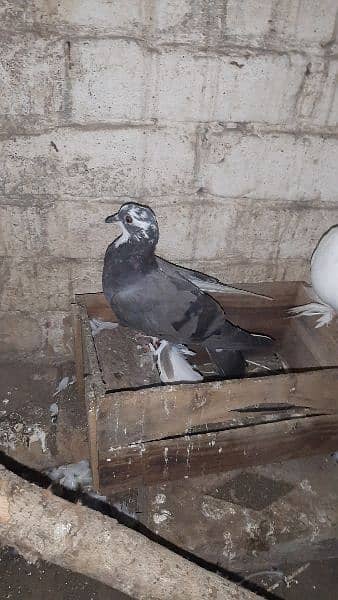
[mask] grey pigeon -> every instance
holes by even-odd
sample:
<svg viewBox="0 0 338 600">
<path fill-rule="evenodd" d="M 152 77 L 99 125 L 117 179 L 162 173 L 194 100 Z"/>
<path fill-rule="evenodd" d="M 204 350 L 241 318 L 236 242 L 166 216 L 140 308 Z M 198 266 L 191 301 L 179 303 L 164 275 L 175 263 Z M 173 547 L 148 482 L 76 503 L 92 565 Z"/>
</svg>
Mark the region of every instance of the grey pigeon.
<svg viewBox="0 0 338 600">
<path fill-rule="evenodd" d="M 122 229 L 122 234 L 108 246 L 105 256 L 102 280 L 104 295 L 115 313 L 120 324 L 140 331 L 149 336 L 175 344 L 204 347 L 215 362 L 224 377 L 239 377 L 243 375 L 245 363 L 242 352 L 271 344 L 271 339 L 266 336 L 250 333 L 234 325 L 226 319 L 224 311 L 214 298 L 203 291 L 203 284 L 210 289 L 213 284 L 222 287 L 218 281 L 205 275 L 179 267 L 156 256 L 155 250 L 159 237 L 159 229 L 155 213 L 148 207 L 133 203 L 123 204 L 117 213 L 106 218 L 105 223 L 118 223 Z"/>
</svg>

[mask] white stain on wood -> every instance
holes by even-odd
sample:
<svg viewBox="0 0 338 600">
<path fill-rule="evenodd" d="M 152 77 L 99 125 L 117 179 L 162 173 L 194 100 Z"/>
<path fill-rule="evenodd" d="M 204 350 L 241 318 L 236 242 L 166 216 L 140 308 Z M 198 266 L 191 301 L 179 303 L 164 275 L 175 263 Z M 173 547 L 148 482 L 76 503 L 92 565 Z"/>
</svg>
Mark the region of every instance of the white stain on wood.
<svg viewBox="0 0 338 600">
<path fill-rule="evenodd" d="M 159 505 L 164 504 L 165 504 L 166 500 L 166 495 L 162 493 L 159 493 L 158 495 L 157 493 L 154 499 L 154 503 Z"/>
</svg>

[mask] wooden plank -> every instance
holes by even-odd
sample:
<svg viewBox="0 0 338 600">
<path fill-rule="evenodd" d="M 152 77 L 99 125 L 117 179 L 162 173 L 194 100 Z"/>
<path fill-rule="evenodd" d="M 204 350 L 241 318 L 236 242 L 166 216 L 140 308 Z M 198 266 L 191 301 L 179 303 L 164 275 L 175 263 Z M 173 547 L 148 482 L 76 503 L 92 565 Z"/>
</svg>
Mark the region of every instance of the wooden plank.
<svg viewBox="0 0 338 600">
<path fill-rule="evenodd" d="M 147 443 L 135 443 L 123 448 L 116 448 L 110 452 L 110 457 L 99 455 L 100 488 L 103 493 L 110 493 L 114 490 L 151 484 L 221 472 L 234 469 L 285 460 L 298 457 L 325 453 L 335 450 L 338 446 L 338 414 L 326 416 L 316 416 L 274 423 L 270 423 L 241 428 L 155 441 Z"/>
<path fill-rule="evenodd" d="M 116 317 L 105 298 L 103 293 L 101 292 L 99 293 L 83 294 L 79 294 L 75 296 L 76 302 L 84 306 L 85 306 L 89 319 L 93 318 L 98 318 L 102 320 L 107 321 L 118 322 Z"/>
<path fill-rule="evenodd" d="M 81 333 L 83 342 L 84 378 L 85 396 L 88 424 L 88 434 L 90 461 L 92 472 L 94 489 L 99 490 L 98 452 L 97 429 L 97 411 L 99 404 L 99 400 L 104 397 L 105 389 L 102 380 L 92 336 L 89 324 L 88 316 L 85 307 L 79 304 L 78 312 L 81 323 Z"/>
<path fill-rule="evenodd" d="M 74 351 L 75 360 L 76 380 L 77 390 L 79 399 L 85 403 L 85 396 L 84 373 L 83 341 L 82 336 L 82 329 L 81 318 L 78 304 L 72 304 L 73 329 Z"/>
<path fill-rule="evenodd" d="M 238 380 L 186 385 L 163 386 L 134 392 L 121 392 L 106 396 L 101 402 L 98 417 L 98 434 L 100 438 L 100 452 L 102 456 L 107 455 L 110 447 L 124 446 L 136 441 L 144 441 L 177 435 L 182 435 L 198 428 L 213 429 L 238 424 L 239 416 L 236 412 L 247 408 L 247 413 L 256 411 L 257 407 L 271 413 L 271 408 L 278 409 L 279 404 L 287 408 L 298 407 L 307 407 L 325 413 L 338 410 L 336 396 L 338 385 L 338 368 L 319 371 L 313 371 Z"/>
<path fill-rule="evenodd" d="M 87 406 L 88 436 L 89 451 L 93 482 L 93 489 L 99 492 L 100 484 L 98 449 L 97 428 L 96 413 L 97 415 L 97 398 L 95 392 L 95 387 L 92 376 L 88 375 L 85 380 L 85 390 Z"/>
</svg>

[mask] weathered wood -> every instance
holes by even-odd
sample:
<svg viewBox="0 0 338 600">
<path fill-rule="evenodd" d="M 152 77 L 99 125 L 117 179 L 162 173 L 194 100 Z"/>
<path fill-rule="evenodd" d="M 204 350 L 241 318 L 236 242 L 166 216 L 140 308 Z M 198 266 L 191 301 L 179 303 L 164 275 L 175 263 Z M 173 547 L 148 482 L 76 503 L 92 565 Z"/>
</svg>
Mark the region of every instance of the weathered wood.
<svg viewBox="0 0 338 600">
<path fill-rule="evenodd" d="M 258 421 L 265 409 L 265 414 L 272 414 L 273 407 L 280 418 L 286 417 L 285 408 L 306 407 L 324 413 L 338 410 L 336 396 L 332 391 L 338 388 L 338 368 L 300 373 L 294 373 L 250 379 L 234 380 L 200 384 L 165 386 L 133 392 L 120 392 L 103 397 L 98 415 L 98 434 L 100 438 L 100 456 L 108 455 L 108 451 L 111 446 L 125 446 L 134 442 L 151 440 L 194 432 L 237 426 L 241 423 L 244 417 L 250 415 Z M 283 410 L 278 410 L 279 405 L 284 406 Z M 261 412 L 256 412 L 256 408 L 261 408 Z"/>
<path fill-rule="evenodd" d="M 104 397 L 105 388 L 103 384 L 99 367 L 97 357 L 86 310 L 82 305 L 79 305 L 79 315 L 82 325 L 83 347 L 83 356 L 85 377 L 84 381 L 87 416 L 88 420 L 88 433 L 90 460 L 93 478 L 93 485 L 94 489 L 99 490 L 98 451 L 97 428 L 97 415 L 100 398 Z"/>
<path fill-rule="evenodd" d="M 144 485 L 224 471 L 310 455 L 321 454 L 332 451 L 338 447 L 338 414 L 326 416 L 316 416 L 239 428 L 158 440 L 146 443 L 133 443 L 126 447 L 112 447 L 108 458 L 99 454 L 100 487 L 101 491 Z"/>
<path fill-rule="evenodd" d="M 84 370 L 83 345 L 82 332 L 82 326 L 79 306 L 76 304 L 72 304 L 73 329 L 74 351 L 75 361 L 76 377 L 76 381 L 77 389 L 79 400 L 85 402 L 85 390 L 84 379 L 85 375 Z"/>
<path fill-rule="evenodd" d="M 22 554 L 32 560 L 40 558 L 94 578 L 139 600 L 254 600 L 258 596 L 200 567 L 150 540 L 138 533 L 119 524 L 114 520 L 82 506 L 72 504 L 43 490 L 8 471 L 1 465 L 0 470 L 0 537 L 2 542 L 16 548 Z"/>
<path fill-rule="evenodd" d="M 139 345 L 134 332 L 129 332 L 130 338 L 123 341 L 123 336 L 128 335 L 128 330 L 120 328 L 100 333 L 94 343 L 87 319 L 93 317 L 114 321 L 115 317 L 102 294 L 86 294 L 77 298 L 87 316 L 82 332 L 88 356 L 88 371 L 92 378 L 88 394 L 91 398 L 91 407 L 88 413 L 91 444 L 91 459 L 95 482 L 105 486 L 105 493 L 114 493 L 117 484 L 138 485 L 134 478 L 139 468 L 138 450 L 142 450 L 144 468 L 139 471 L 139 482 L 164 481 L 169 470 L 161 470 L 161 443 L 166 444 L 166 439 L 177 446 L 178 455 L 187 451 L 184 436 L 188 434 L 196 441 L 198 433 L 203 454 L 203 461 L 196 460 L 194 475 L 201 473 L 210 459 L 213 469 L 225 470 L 236 467 L 229 449 L 228 462 L 215 460 L 215 449 L 209 445 L 207 432 L 214 431 L 221 441 L 231 428 L 245 427 L 245 433 L 239 433 L 236 443 L 243 443 L 243 452 L 251 426 L 266 427 L 270 421 L 274 437 L 270 444 L 271 460 L 302 455 L 296 436 L 290 437 L 289 447 L 278 444 L 278 435 L 292 435 L 287 422 L 291 420 L 301 423 L 301 418 L 307 421 L 302 426 L 306 430 L 315 426 L 320 415 L 327 415 L 327 427 L 331 417 L 334 424 L 337 415 L 336 392 L 338 381 L 338 326 L 334 323 L 328 328 L 314 329 L 312 319 L 293 319 L 288 317 L 287 308 L 310 301 L 306 285 L 301 282 L 282 282 L 245 286 L 248 290 L 272 296 L 276 300 L 270 301 L 257 297 L 218 293 L 217 299 L 223 306 L 228 318 L 248 330 L 270 334 L 278 343 L 278 351 L 288 372 L 281 375 L 282 368 L 277 360 L 270 360 L 274 374 L 233 381 L 205 382 L 200 384 L 144 387 L 153 381 L 149 369 L 149 355 L 144 373 L 141 364 L 148 341 L 143 335 Z M 186 476 L 183 460 L 171 465 L 170 478 Z M 311 432 L 314 449 L 321 434 L 321 429 Z M 259 464 L 244 457 L 242 451 L 240 465 Z M 199 364 L 208 362 L 208 357 L 198 355 L 193 359 Z M 265 356 L 249 357 L 264 364 Z M 278 428 L 282 419 L 286 422 L 284 430 Z M 264 446 L 263 439 L 258 435 L 256 442 Z M 117 463 L 116 473 L 112 470 L 115 459 Z M 153 480 L 150 476 L 150 468 L 154 470 Z M 332 431 L 328 442 L 331 450 Z M 115 375 L 123 371 L 122 379 Z M 129 463 L 135 464 L 130 473 Z M 119 357 L 119 346 L 123 347 Z M 267 374 L 262 366 L 262 374 Z"/>
</svg>

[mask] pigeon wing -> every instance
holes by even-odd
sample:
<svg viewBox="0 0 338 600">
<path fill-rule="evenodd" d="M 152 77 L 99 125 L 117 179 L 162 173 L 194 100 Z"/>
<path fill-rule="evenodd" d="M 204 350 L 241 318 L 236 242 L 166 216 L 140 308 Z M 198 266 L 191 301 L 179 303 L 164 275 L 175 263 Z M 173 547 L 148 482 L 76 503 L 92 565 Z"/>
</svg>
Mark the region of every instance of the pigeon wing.
<svg viewBox="0 0 338 600">
<path fill-rule="evenodd" d="M 173 343 L 215 345 L 228 349 L 242 349 L 258 345 L 258 338 L 232 324 L 227 320 L 221 307 L 214 299 L 197 288 L 178 273 L 155 269 L 134 281 L 114 296 L 112 306 L 121 323 L 150 335 L 167 340 Z"/>
<path fill-rule="evenodd" d="M 160 257 L 156 257 L 159 268 L 165 271 L 175 270 L 182 276 L 203 291 L 211 293 L 219 292 L 220 293 L 229 293 L 250 296 L 254 296 L 270 300 L 274 299 L 265 295 L 259 294 L 228 285 L 221 282 L 218 279 L 197 271 L 173 264 Z"/>
</svg>

